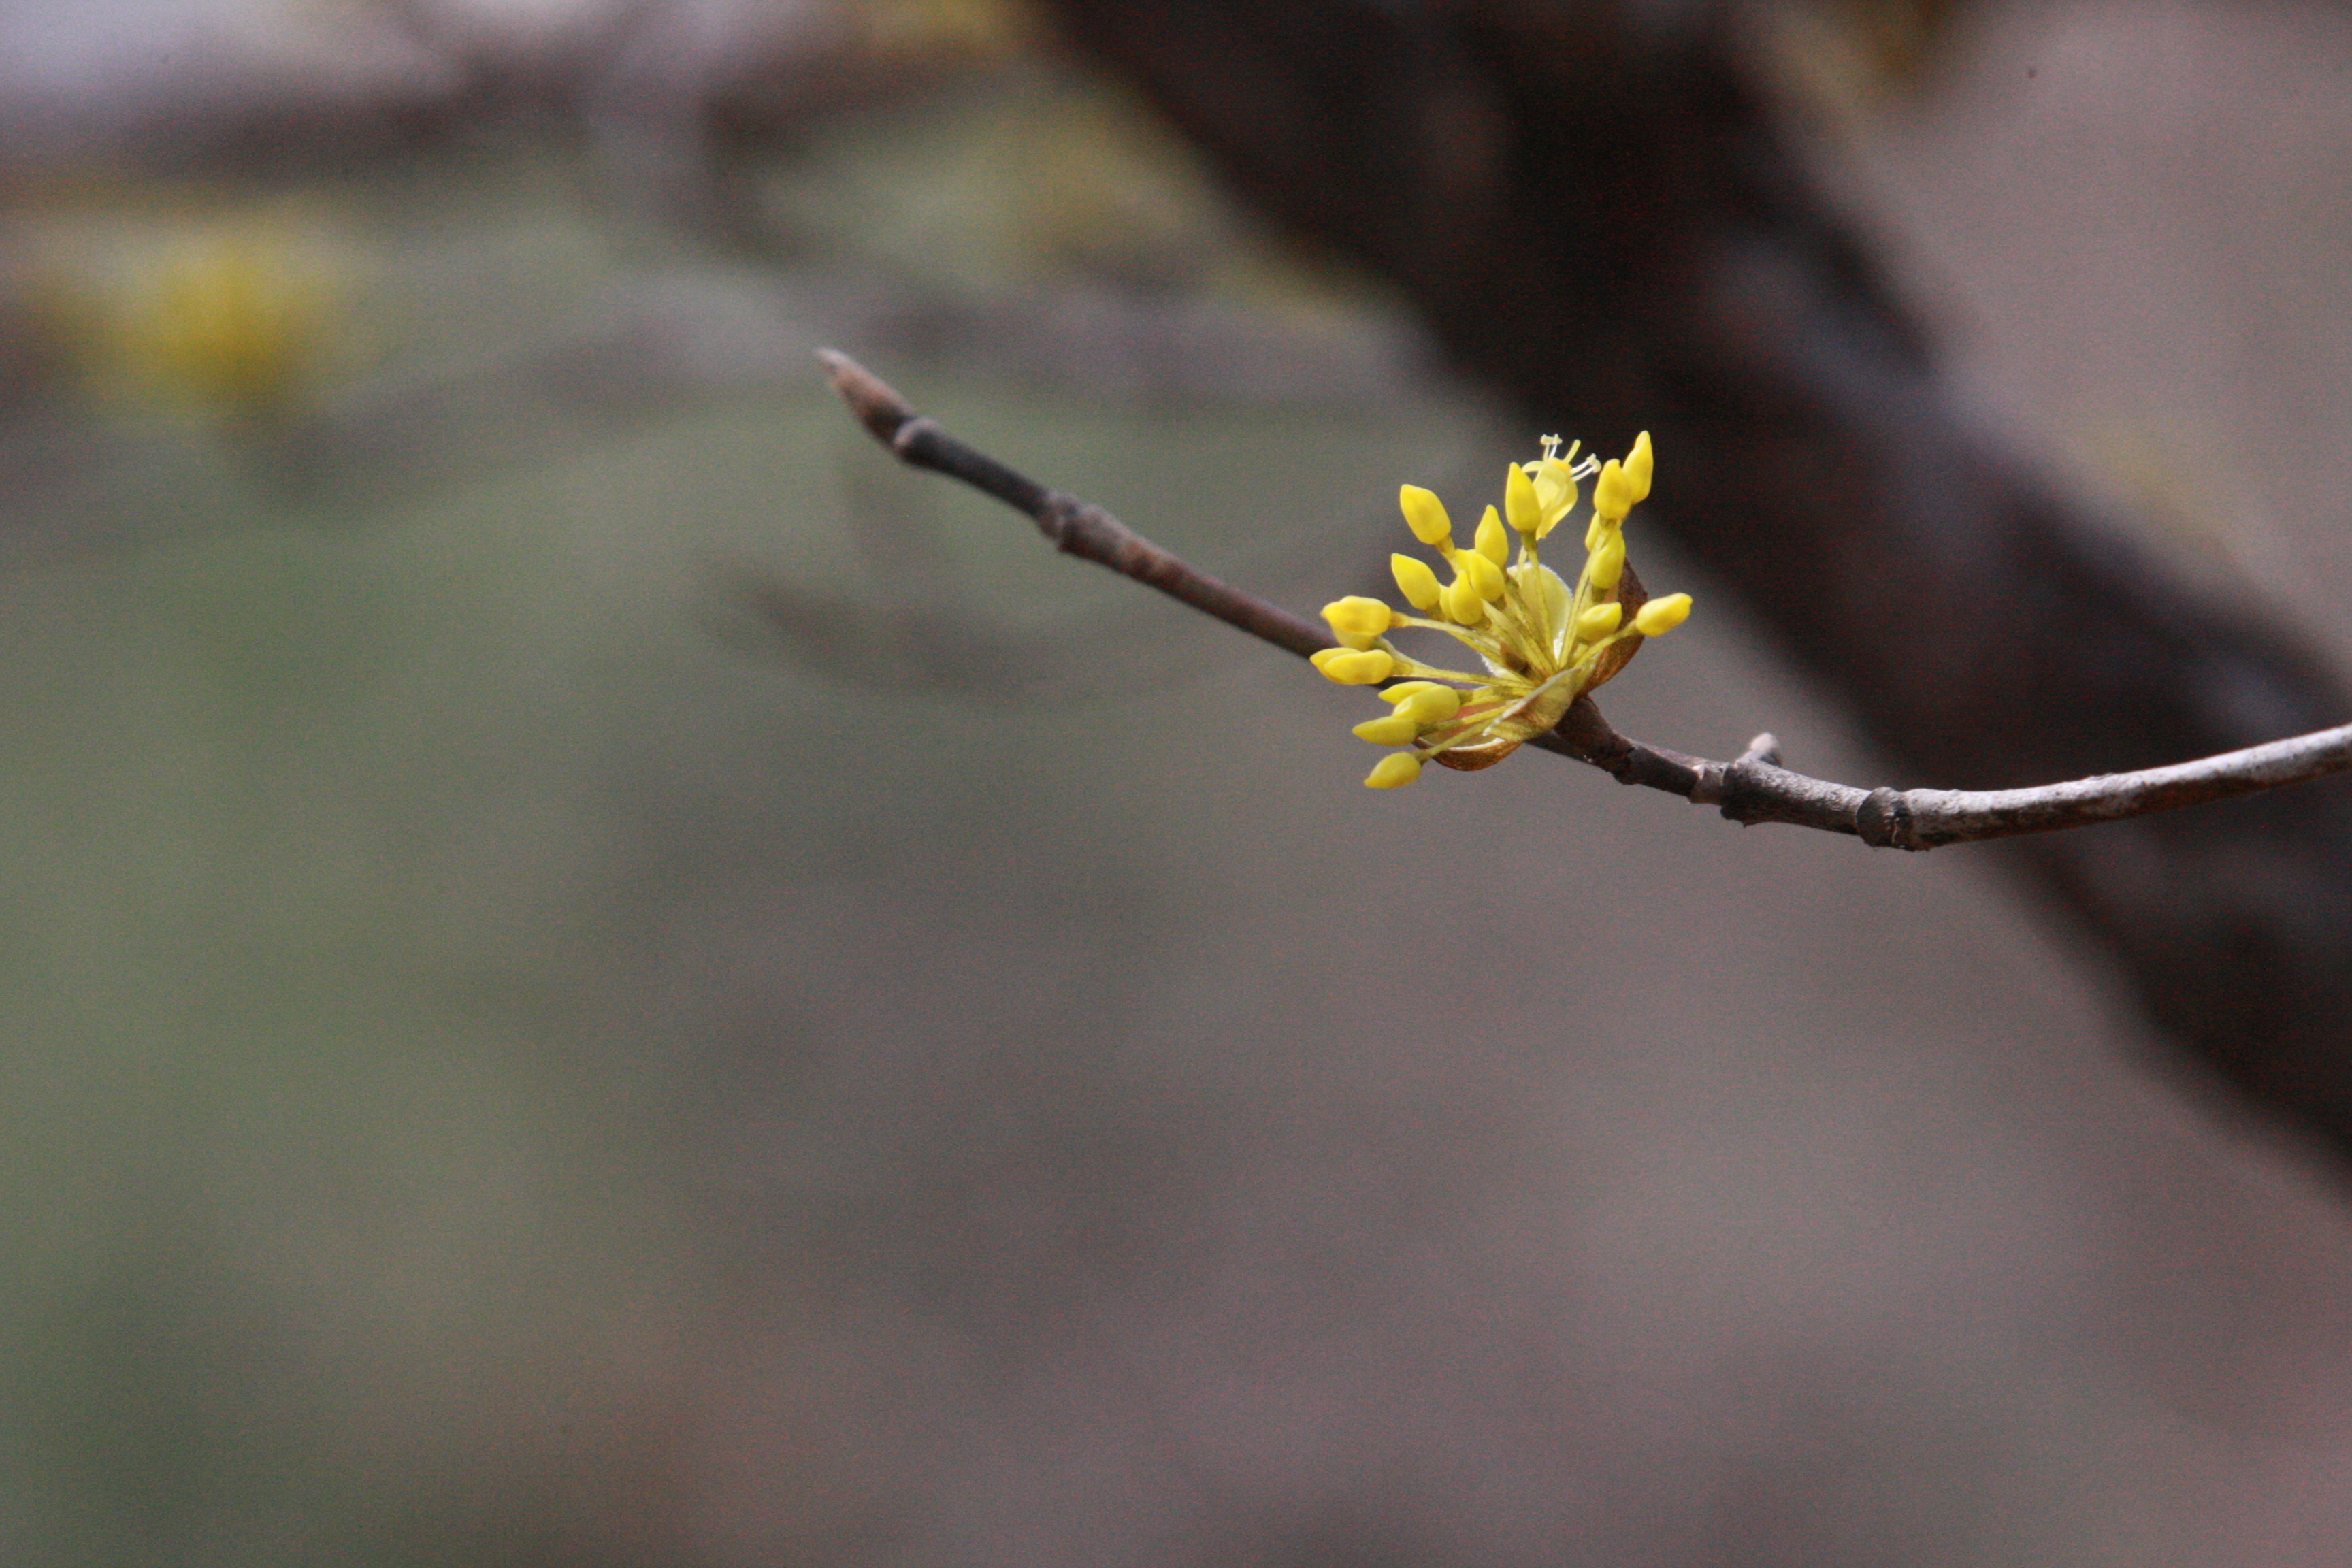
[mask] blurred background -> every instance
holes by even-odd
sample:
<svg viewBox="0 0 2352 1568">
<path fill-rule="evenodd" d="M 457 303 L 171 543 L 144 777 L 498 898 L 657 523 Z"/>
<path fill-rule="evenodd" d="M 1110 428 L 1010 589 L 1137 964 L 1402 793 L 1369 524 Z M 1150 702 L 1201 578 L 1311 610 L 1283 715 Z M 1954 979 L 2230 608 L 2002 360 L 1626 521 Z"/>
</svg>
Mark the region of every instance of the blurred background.
<svg viewBox="0 0 2352 1568">
<path fill-rule="evenodd" d="M 892 466 L 830 398 L 811 351 L 846 348 L 969 438 L 1236 581 L 1301 609 L 1377 583 L 1404 479 L 1475 510 L 1537 430 L 1454 376 L 1394 290 L 1276 236 L 1137 100 L 1010 0 L 12 0 L 0 17 L 0 863 L 5 869 L 0 1559 L 13 1564 L 623 1565 L 2323 1563 L 2352 1544 L 2352 1269 L 2340 1177 L 2269 1142 L 2164 1058 L 2093 967 L 1968 849 L 1910 858 L 1718 818 L 1545 756 L 1371 795 L 1352 701 L 1291 661 L 1047 550 L 1018 517 Z M 1957 403 L 2063 492 L 2116 502 L 2182 576 L 2308 636 L 2340 669 L 2352 647 L 2352 17 L 2321 5 L 1822 4 L 1754 12 L 1748 47 L 1818 168 L 1942 342 Z M 1761 648 L 1736 598 L 1636 532 L 1645 578 L 1699 593 L 1698 616 L 1609 689 L 1629 733 L 1722 757 L 1769 727 L 1807 772 L 1875 784 L 1886 764 Z"/>
</svg>

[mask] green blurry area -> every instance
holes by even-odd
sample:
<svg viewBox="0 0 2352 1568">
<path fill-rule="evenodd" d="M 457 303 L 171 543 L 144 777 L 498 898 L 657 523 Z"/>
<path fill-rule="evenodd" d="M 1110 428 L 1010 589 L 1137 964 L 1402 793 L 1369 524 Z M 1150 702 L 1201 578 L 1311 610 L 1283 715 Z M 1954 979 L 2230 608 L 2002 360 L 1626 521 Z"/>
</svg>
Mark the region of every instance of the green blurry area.
<svg viewBox="0 0 2352 1568">
<path fill-rule="evenodd" d="M 844 464 L 880 460 L 818 384 L 799 399 L 688 414 L 590 453 L 466 484 L 378 516 L 291 513 L 216 491 L 198 516 L 162 491 L 145 499 L 178 538 L 10 576 L 4 592 L 8 922 L 5 949 L 10 1422 L 28 1563 L 65 1530 L 106 1561 L 243 1561 L 298 1516 L 383 1507 L 387 1445 L 510 1441 L 519 1407 L 604 1421 L 668 1355 L 708 1266 L 667 1187 L 703 1086 L 661 984 L 664 933 L 716 885 L 785 892 L 806 878 L 971 851 L 977 805 L 1011 789 L 1102 805 L 1139 839 L 1212 769 L 1282 767 L 1286 747 L 1218 689 L 1234 665 L 1264 662 L 1055 559 L 1017 520 L 943 497 L 959 578 L 991 614 L 1049 622 L 1117 601 L 1134 638 L 1170 644 L 1169 672 L 1144 712 L 1111 700 L 1071 711 L 988 711 L 803 675 L 709 629 L 730 614 L 721 559 L 860 595 L 837 481 Z M 1150 418 L 967 388 L 938 406 L 1068 482 L 1166 514 L 1186 548 L 1245 559 L 1289 516 L 1368 510 L 1400 451 L 1450 462 L 1460 417 L 1358 423 L 1222 413 Z M 1035 838 L 985 850 L 1007 871 L 1071 853 Z M 1351 758 L 1323 743 L 1318 785 L 1352 787 Z M 1185 471 L 1181 506 L 1156 477 Z"/>
<path fill-rule="evenodd" d="M 106 395 L 85 416 L 110 441 L 105 469 L 46 496 L 4 593 L 8 921 L 0 963 L 6 1040 L 5 1508 L 0 1546 L 14 1562 L 429 1561 L 436 1545 L 520 1563 L 605 1537 L 635 1446 L 616 1436 L 667 1373 L 716 1266 L 675 1187 L 712 1090 L 664 956 L 704 900 L 968 845 L 974 802 L 1012 787 L 1106 801 L 1140 835 L 1151 810 L 1090 774 L 1144 740 L 1162 753 L 1140 775 L 1155 798 L 1183 798 L 1195 747 L 1244 751 L 1214 683 L 1246 655 L 1045 551 L 1024 525 L 889 472 L 807 365 L 791 395 L 697 400 L 602 431 L 505 404 L 448 479 L 285 493 L 263 436 L 185 402 Z M 1179 547 L 1281 565 L 1291 521 L 1366 512 L 1399 451 L 1453 463 L 1469 416 L 1444 405 L 1362 422 L 1248 409 L 1154 414 L 917 376 L 909 385 L 1055 478 L 1161 521 Z M 846 468 L 863 464 L 946 534 L 945 569 L 979 613 L 1014 626 L 1097 619 L 1168 653 L 1150 721 L 1106 700 L 1076 712 L 978 710 L 799 672 L 738 600 L 735 574 L 751 567 L 844 599 L 887 599 L 891 584 L 862 581 L 842 493 Z M 334 367 L 348 381 L 432 378 L 574 328 L 633 264 L 558 181 L 523 170 L 496 191 L 409 189 L 373 207 L 302 209 L 339 242 L 336 308 L 364 342 Z M 69 241 L 158 226 L 84 217 L 54 227 Z M 1034 841 L 1002 847 L 1007 866 L 1065 854 Z"/>
<path fill-rule="evenodd" d="M 1610 1273 L 1655 1271 L 1660 1226 L 1694 1222 L 1687 1267 L 1738 1269 L 1711 1243 L 1820 1192 L 1754 1195 L 1759 1167 L 1736 1156 L 1695 1209 L 1659 1137 L 1738 1140 L 1753 1112 L 1720 1086 L 1886 1049 L 1881 1005 L 1836 993 L 1859 976 L 1932 988 L 1938 967 L 1851 935 L 1853 879 L 1897 909 L 1976 903 L 1964 867 L 1917 872 L 1642 802 L 1547 757 L 1390 802 L 1361 790 L 1351 696 L 1043 548 L 1019 519 L 908 477 L 975 608 L 1009 625 L 1068 623 L 1166 655 L 1128 694 L 1007 708 L 842 681 L 761 655 L 718 562 L 860 596 L 845 476 L 881 458 L 818 391 L 681 416 L 590 451 L 464 483 L 381 515 L 175 515 L 175 539 L 15 575 L 5 585 L 10 922 L 6 943 L 10 1558 L 26 1563 L 768 1561 L 774 1540 L 692 1522 L 804 1488 L 820 1500 L 780 1538 L 805 1549 L 921 1510 L 921 1445 L 842 1432 L 831 1407 L 730 1491 L 705 1475 L 743 1358 L 783 1325 L 854 1363 L 853 1407 L 887 1387 L 908 1313 L 950 1336 L 969 1314 L 1053 1317 L 1051 1280 L 1108 1245 L 1125 1289 L 1188 1300 L 1201 1251 L 1348 1258 L 1346 1292 L 1387 1296 L 1380 1259 L 1399 1245 L 1491 1246 L 1498 1217 L 1602 1189 L 1635 1209 L 1588 1235 Z M 1299 584 L 1376 570 L 1377 549 L 1301 565 L 1280 542 L 1339 518 L 1383 531 L 1391 475 L 1452 473 L 1489 426 L 1457 404 L 1341 418 L 1262 409 L 1142 410 L 915 377 L 908 386 L 947 421 L 1240 577 Z M 1624 715 L 1721 749 L 1741 717 L 1692 712 L 1693 684 L 1757 689 L 1717 631 L 1629 674 Z M 2009 1008 L 1964 1028 L 1987 1041 L 2066 988 L 1981 906 L 1970 931 Z M 932 1226 L 973 1182 L 1054 1188 L 1047 1237 Z M 1835 1145 L 1852 1086 L 1822 1103 L 1785 1087 L 1780 1110 Z M 986 1425 L 1001 1416 L 951 1378 L 935 1417 Z M 2026 1173 L 1995 1177 L 1996 1214 L 2038 1215 Z M 1903 1031 L 1952 1026 L 1949 990 L 1911 1004 Z M 840 1503 L 836 1468 L 878 1495 Z"/>
</svg>

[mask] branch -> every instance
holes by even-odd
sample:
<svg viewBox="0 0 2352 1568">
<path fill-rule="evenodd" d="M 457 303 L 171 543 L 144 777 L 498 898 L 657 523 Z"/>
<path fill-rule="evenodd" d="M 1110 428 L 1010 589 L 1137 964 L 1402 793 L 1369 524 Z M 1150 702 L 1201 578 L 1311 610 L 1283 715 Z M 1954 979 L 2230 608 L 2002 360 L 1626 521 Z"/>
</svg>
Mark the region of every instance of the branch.
<svg viewBox="0 0 2352 1568">
<path fill-rule="evenodd" d="M 1230 188 L 1290 239 L 1367 272 L 1412 307 L 1458 372 L 1517 405 L 1531 430 L 1568 422 L 1606 449 L 1646 427 L 1675 459 L 1674 493 L 1648 503 L 1689 564 L 1742 600 L 1755 627 L 1909 776 L 1995 790 L 2220 753 L 2352 718 L 2352 691 L 2292 628 L 2194 590 L 2103 521 L 2069 506 L 1961 411 L 1922 328 L 1811 163 L 1820 143 L 1785 118 L 1764 52 L 1744 32 L 1755 7 L 1602 0 L 1429 0 L 1409 6 L 1320 0 L 1046 0 L 1066 37 L 1122 71 L 1199 147 Z M 2159 813 L 2089 833 L 2039 833 L 1987 850 L 2097 959 L 2158 1030 L 2277 1123 L 2322 1135 L 2352 1171 L 2352 787 L 2341 780 L 2204 811 Z"/>
<path fill-rule="evenodd" d="M 913 408 L 900 395 L 846 355 L 827 349 L 819 353 L 835 387 L 867 430 L 904 463 L 959 479 L 1031 518 L 1057 549 L 1118 572 L 1303 658 L 1334 644 L 1323 627 L 1216 580 L 1140 536 L 1102 509 L 1042 486 L 958 439 Z"/>
<path fill-rule="evenodd" d="M 1922 851 L 1945 845 L 2060 831 L 2233 797 L 2352 770 L 2352 724 L 2168 766 L 2021 789 L 1973 791 L 1869 789 L 1810 777 L 1779 766 L 1779 744 L 1766 733 L 1731 762 L 1714 761 L 1646 744 L 1616 732 L 1588 697 L 1581 697 L 1556 729 L 1529 743 L 1595 765 L 1621 782 L 1676 795 L 1742 824 L 1780 823 L 1854 836 L 1872 847 Z M 903 462 L 962 481 L 1031 518 L 1057 549 L 1118 572 L 1302 658 L 1336 644 L 1321 626 L 1200 572 L 1097 506 L 1045 487 L 950 434 L 849 356 L 825 350 L 819 355 L 837 390 L 869 433 Z"/>
</svg>

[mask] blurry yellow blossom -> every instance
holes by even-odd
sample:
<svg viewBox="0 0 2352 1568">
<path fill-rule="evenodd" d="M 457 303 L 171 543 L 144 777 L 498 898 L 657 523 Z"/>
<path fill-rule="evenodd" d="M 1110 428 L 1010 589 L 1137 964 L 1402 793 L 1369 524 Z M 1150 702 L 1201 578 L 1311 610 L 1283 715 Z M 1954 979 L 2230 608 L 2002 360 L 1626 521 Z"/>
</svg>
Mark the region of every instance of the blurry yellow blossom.
<svg viewBox="0 0 2352 1568">
<path fill-rule="evenodd" d="M 339 321 L 338 302 L 320 267 L 304 256 L 298 238 L 280 224 L 255 221 L 186 232 L 125 273 L 97 308 L 96 328 L 102 357 L 112 374 L 144 395 L 241 422 L 283 416 L 309 395 L 333 352 Z"/>
<path fill-rule="evenodd" d="M 1465 772 L 1488 766 L 1559 722 L 1577 697 L 1602 684 L 1625 665 L 1643 640 L 1680 626 L 1692 606 L 1686 593 L 1649 600 L 1626 563 L 1622 521 L 1650 492 L 1654 459 L 1651 439 L 1644 432 L 1623 458 L 1601 463 L 1546 436 L 1539 458 L 1507 469 L 1502 507 L 1487 506 L 1467 549 L 1455 545 L 1451 518 L 1439 497 L 1415 485 L 1401 487 L 1400 507 L 1414 538 L 1436 551 L 1454 574 L 1444 584 L 1427 562 L 1402 553 L 1391 557 L 1401 594 L 1419 615 L 1399 612 L 1380 600 L 1354 595 L 1333 602 L 1322 611 L 1340 646 L 1314 655 L 1317 668 L 1339 685 L 1381 685 L 1392 713 L 1355 725 L 1354 733 L 1371 743 L 1406 748 L 1383 759 L 1364 782 L 1371 788 L 1397 788 L 1413 782 L 1429 761 Z M 1584 479 L 1596 479 L 1582 567 L 1574 587 L 1539 560 L 1540 543 L 1572 512 Z M 1470 673 L 1420 663 L 1395 647 L 1386 634 L 1402 627 L 1447 635 L 1476 654 L 1484 670 Z M 1519 545 L 1513 563 L 1505 521 Z"/>
</svg>

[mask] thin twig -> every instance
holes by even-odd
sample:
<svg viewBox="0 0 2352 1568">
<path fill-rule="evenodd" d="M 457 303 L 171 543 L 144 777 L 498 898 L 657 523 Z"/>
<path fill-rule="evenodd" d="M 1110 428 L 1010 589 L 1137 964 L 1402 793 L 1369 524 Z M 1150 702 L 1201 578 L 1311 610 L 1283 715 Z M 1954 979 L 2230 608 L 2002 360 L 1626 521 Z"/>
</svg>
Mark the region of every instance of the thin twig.
<svg viewBox="0 0 2352 1568">
<path fill-rule="evenodd" d="M 1780 823 L 1855 836 L 1872 847 L 1924 850 L 1945 845 L 2063 830 L 2237 796 L 2352 770 L 2352 724 L 2165 767 L 2004 791 L 1868 790 L 1799 774 L 1779 765 L 1779 743 L 1767 732 L 1730 763 L 1710 760 L 1639 742 L 1615 731 L 1588 697 L 1580 697 L 1557 728 L 1529 743 L 1590 763 L 1617 779 L 1717 806 L 1724 816 L 1742 824 Z M 1121 573 L 1302 658 L 1336 644 L 1321 626 L 1201 573 L 1097 507 L 1039 484 L 951 436 L 847 355 L 826 350 L 820 354 L 836 389 L 871 434 L 905 463 L 961 480 L 1030 517 L 1056 548 Z"/>
<path fill-rule="evenodd" d="M 846 355 L 826 349 L 819 353 L 836 388 L 868 431 L 905 463 L 957 479 L 1028 516 L 1056 548 L 1131 577 L 1214 617 L 1303 658 L 1334 644 L 1321 626 L 1220 582 L 1139 535 L 1102 509 L 1040 485 L 945 432 L 936 422 L 919 414 L 901 395 Z"/>
</svg>

